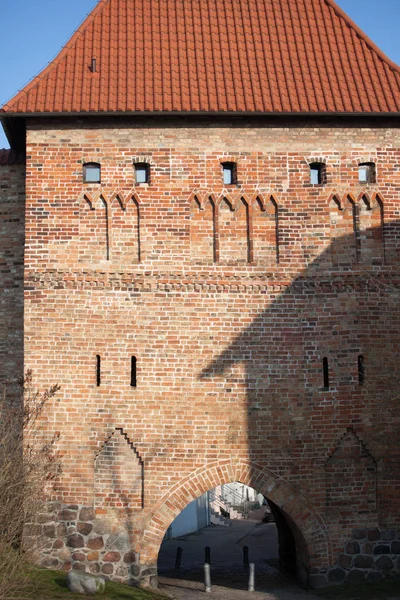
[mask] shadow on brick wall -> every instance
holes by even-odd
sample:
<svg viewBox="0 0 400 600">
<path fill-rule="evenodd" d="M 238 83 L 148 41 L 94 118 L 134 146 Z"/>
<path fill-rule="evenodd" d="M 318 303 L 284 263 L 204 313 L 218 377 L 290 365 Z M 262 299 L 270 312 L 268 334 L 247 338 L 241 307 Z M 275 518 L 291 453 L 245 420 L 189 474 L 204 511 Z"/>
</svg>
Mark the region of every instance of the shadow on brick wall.
<svg viewBox="0 0 400 600">
<path fill-rule="evenodd" d="M 268 468 L 307 497 L 327 526 L 334 548 L 341 548 L 351 539 L 353 528 L 386 528 L 399 526 L 400 505 L 399 495 L 392 492 L 400 486 L 400 452 L 396 440 L 400 439 L 399 404 L 400 274 L 396 246 L 400 231 L 398 222 L 385 225 L 386 240 L 381 228 L 370 228 L 358 234 L 340 237 L 285 288 L 272 278 L 263 292 L 271 299 L 268 305 L 200 375 L 200 379 L 227 378 L 238 363 L 244 367 L 244 385 L 247 395 L 247 437 L 250 462 Z M 274 508 L 279 515 L 298 540 L 297 572 L 307 569 L 307 554 L 302 547 L 302 537 L 279 506 Z"/>
</svg>

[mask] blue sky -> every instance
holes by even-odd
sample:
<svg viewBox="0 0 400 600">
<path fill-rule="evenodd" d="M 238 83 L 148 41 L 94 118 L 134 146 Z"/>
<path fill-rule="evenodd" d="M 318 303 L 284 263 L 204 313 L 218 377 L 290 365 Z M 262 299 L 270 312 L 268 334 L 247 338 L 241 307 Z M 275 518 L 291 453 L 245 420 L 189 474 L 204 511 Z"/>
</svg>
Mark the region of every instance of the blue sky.
<svg viewBox="0 0 400 600">
<path fill-rule="evenodd" d="M 96 0 L 0 0 L 0 57 L 0 107 L 47 64 L 58 52 L 66 41 L 96 3 Z M 400 0 L 336 0 L 338 4 L 393 61 L 400 65 Z M 0 127 L 0 148 L 8 147 L 8 143 Z"/>
</svg>

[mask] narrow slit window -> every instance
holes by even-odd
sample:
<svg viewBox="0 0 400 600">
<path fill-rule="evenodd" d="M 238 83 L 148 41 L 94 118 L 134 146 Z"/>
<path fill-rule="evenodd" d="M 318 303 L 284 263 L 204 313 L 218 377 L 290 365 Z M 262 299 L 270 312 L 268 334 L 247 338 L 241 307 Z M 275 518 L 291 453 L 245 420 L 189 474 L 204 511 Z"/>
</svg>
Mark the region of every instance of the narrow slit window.
<svg viewBox="0 0 400 600">
<path fill-rule="evenodd" d="M 101 359 L 100 355 L 96 355 L 96 383 L 97 387 L 99 387 L 101 383 Z"/>
<path fill-rule="evenodd" d="M 101 179 L 101 168 L 99 163 L 87 163 L 83 165 L 83 181 L 86 183 L 100 183 Z"/>
<path fill-rule="evenodd" d="M 326 165 L 323 163 L 312 163 L 309 165 L 310 169 L 310 182 L 312 185 L 323 184 L 326 182 Z"/>
<path fill-rule="evenodd" d="M 371 163 L 360 163 L 358 170 L 358 178 L 360 183 L 376 183 L 376 174 L 375 163 L 369 162 Z"/>
<path fill-rule="evenodd" d="M 137 386 L 137 360 L 135 356 L 131 356 L 131 379 L 130 386 L 136 388 Z"/>
<path fill-rule="evenodd" d="M 360 386 L 364 385 L 365 381 L 365 363 L 364 356 L 359 354 L 358 359 L 358 378 L 359 384 Z"/>
<path fill-rule="evenodd" d="M 236 177 L 236 163 L 232 162 L 224 162 L 226 163 L 222 163 L 223 175 L 223 181 L 224 185 L 230 185 L 235 184 L 237 180 Z"/>
<path fill-rule="evenodd" d="M 135 180 L 136 184 L 144 183 L 148 183 L 149 181 L 149 175 L 150 171 L 149 164 L 147 163 L 137 163 L 134 165 L 135 169 Z"/>
<path fill-rule="evenodd" d="M 323 359 L 323 387 L 325 390 L 329 390 L 329 370 L 328 359 L 329 358 L 325 357 Z"/>
</svg>

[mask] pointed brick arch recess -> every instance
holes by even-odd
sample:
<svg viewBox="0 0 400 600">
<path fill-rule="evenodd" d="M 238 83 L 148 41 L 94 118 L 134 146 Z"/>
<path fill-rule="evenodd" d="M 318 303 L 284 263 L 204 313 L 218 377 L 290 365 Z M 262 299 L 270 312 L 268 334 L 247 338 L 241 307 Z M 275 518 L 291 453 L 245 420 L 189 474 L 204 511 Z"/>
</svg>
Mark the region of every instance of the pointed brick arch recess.
<svg viewBox="0 0 400 600">
<path fill-rule="evenodd" d="M 83 193 L 79 199 L 79 261 L 93 264 L 109 259 L 109 222 L 108 201 L 106 195 L 102 193 L 98 194 L 94 197 L 88 193 Z"/>
<path fill-rule="evenodd" d="M 197 471 L 179 482 L 168 493 L 164 495 L 154 508 L 145 526 L 139 551 L 141 565 L 156 565 L 160 547 L 166 531 L 172 522 L 190 502 L 212 488 L 235 481 L 251 486 L 273 502 L 290 517 L 303 535 L 308 550 L 310 562 L 310 568 L 329 566 L 333 561 L 332 546 L 326 526 L 320 516 L 316 514 L 309 502 L 288 483 L 255 463 L 225 461 L 213 464 Z"/>
</svg>

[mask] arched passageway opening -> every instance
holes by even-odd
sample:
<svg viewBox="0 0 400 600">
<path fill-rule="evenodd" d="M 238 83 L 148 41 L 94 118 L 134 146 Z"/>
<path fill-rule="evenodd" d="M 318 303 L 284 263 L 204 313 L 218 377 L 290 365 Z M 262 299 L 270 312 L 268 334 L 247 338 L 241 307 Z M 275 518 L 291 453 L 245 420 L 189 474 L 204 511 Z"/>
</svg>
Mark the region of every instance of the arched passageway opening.
<svg viewBox="0 0 400 600">
<path fill-rule="evenodd" d="M 310 562 L 308 550 L 303 536 L 300 530 L 291 518 L 273 502 L 267 499 L 267 501 L 276 524 L 278 540 L 279 570 L 284 574 L 286 574 L 293 578 L 303 587 L 307 587 L 308 581 L 308 575 L 310 568 Z"/>
<path fill-rule="evenodd" d="M 302 585 L 306 585 L 311 571 L 316 572 L 320 569 L 325 569 L 332 561 L 332 548 L 327 529 L 322 519 L 315 511 L 309 501 L 287 482 L 272 473 L 253 464 L 227 461 L 223 464 L 219 463 L 199 470 L 175 485 L 155 506 L 145 528 L 139 550 L 141 564 L 154 567 L 157 565 L 159 550 L 168 530 L 175 519 L 192 501 L 218 486 L 238 482 L 253 488 L 268 500 L 268 506 L 275 519 L 276 533 L 278 541 L 277 559 L 280 570 L 290 574 Z"/>
<path fill-rule="evenodd" d="M 304 587 L 307 583 L 306 575 L 309 568 L 308 555 L 303 536 L 293 521 L 274 503 L 252 488 L 238 482 L 232 482 L 209 490 L 191 502 L 172 522 L 165 535 L 158 557 L 158 573 L 161 578 L 177 579 L 200 582 L 204 580 L 204 562 L 210 563 L 213 583 L 227 587 L 245 589 L 248 583 L 250 562 L 254 563 L 259 590 L 274 585 L 282 585 L 296 581 Z"/>
</svg>

